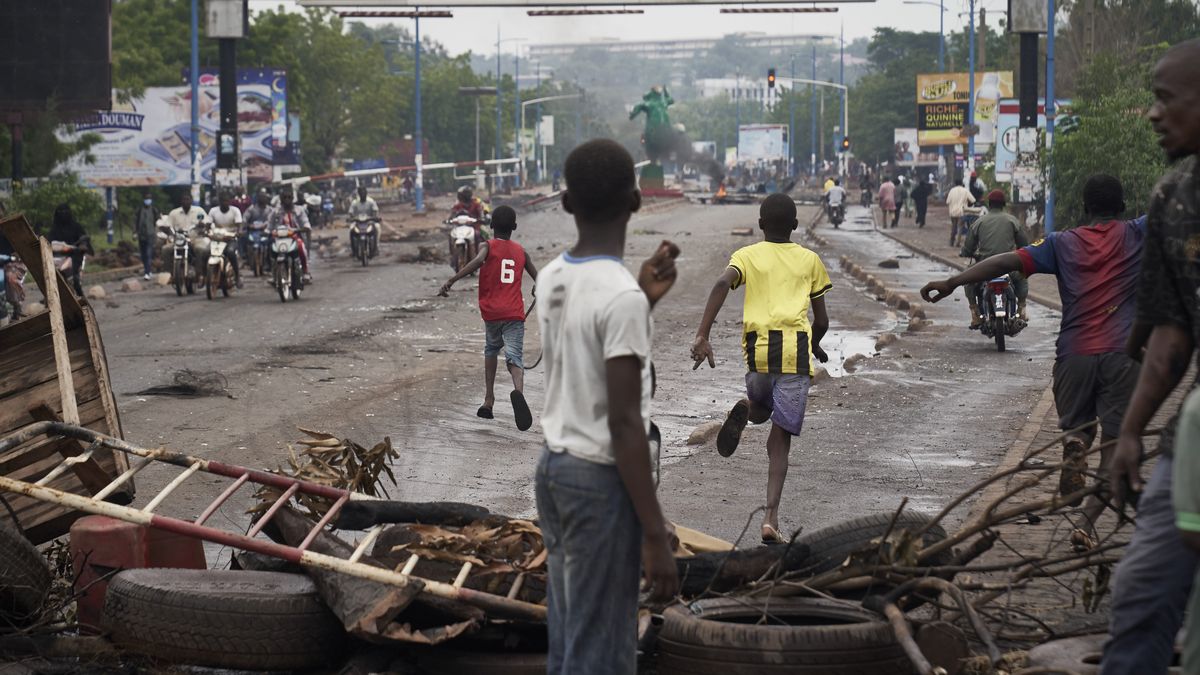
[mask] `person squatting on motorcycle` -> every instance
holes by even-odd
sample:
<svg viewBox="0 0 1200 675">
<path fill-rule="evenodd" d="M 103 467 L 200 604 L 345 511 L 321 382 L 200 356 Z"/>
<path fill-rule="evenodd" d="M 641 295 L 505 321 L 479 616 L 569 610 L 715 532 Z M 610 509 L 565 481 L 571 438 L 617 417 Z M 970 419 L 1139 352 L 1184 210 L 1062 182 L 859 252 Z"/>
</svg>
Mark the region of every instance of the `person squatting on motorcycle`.
<svg viewBox="0 0 1200 675">
<path fill-rule="evenodd" d="M 294 203 L 294 194 L 289 190 L 285 190 L 280 195 L 280 207 L 272 212 L 269 227 L 273 230 L 278 227 L 286 227 L 293 231 L 292 237 L 296 240 L 305 283 L 312 283 L 312 277 L 309 270 L 307 252 L 301 231 L 311 229 L 305 206 Z"/>
<path fill-rule="evenodd" d="M 1014 251 L 1030 244 L 1028 237 L 1017 219 L 1004 211 L 1006 198 L 1002 190 L 994 190 L 987 195 L 989 213 L 978 220 L 969 231 L 960 253 L 962 257 L 971 258 L 977 263 L 993 256 Z M 982 320 L 977 300 L 984 280 L 966 284 L 965 289 L 971 313 L 971 329 L 980 328 Z M 1018 312 L 1021 320 L 1028 321 L 1026 306 L 1028 291 L 1028 282 L 1020 272 L 1013 272 L 1010 276 L 1018 301 Z"/>
<path fill-rule="evenodd" d="M 60 203 L 54 211 L 52 225 L 48 236 L 57 258 L 61 254 L 62 260 L 58 263 L 58 269 L 71 283 L 77 295 L 83 296 L 81 277 L 85 255 L 94 254 L 90 241 L 83 227 L 74 217 L 70 206 L 66 203 Z"/>
<path fill-rule="evenodd" d="M 1146 229 L 1146 218 L 1128 221 L 1118 219 L 1125 207 L 1121 182 L 1110 175 L 1093 175 L 1083 187 L 1084 211 L 1090 221 L 1085 226 L 1048 234 L 1046 238 L 1015 251 L 992 256 L 947 280 L 930 282 L 920 291 L 924 300 L 935 303 L 951 295 L 956 288 L 1014 272 L 1055 274 L 1063 307 L 1053 375 L 1053 391 L 1061 430 L 1071 433 L 1064 438 L 1063 465 L 1059 489 L 1064 496 L 1086 487 L 1087 453 L 1097 434 L 1095 422 L 1099 417 L 1102 444 L 1115 439 L 1138 377 L 1138 364 L 1124 352 L 1135 319 L 1137 283 Z M 1071 536 L 1077 547 L 1094 545 L 1094 525 L 1110 496 L 1107 490 L 1090 497 L 1084 511 L 1090 530 Z M 1104 483 L 1111 461 L 1111 448 L 1102 450 L 1099 477 Z"/>
<path fill-rule="evenodd" d="M 368 219 L 376 220 L 380 220 L 380 213 L 379 208 L 375 200 L 368 195 L 366 186 L 359 186 L 357 189 L 357 198 L 353 199 L 350 205 L 348 215 L 351 222 L 356 221 L 360 215 L 364 216 Z M 378 245 L 377 238 L 373 245 L 373 250 L 370 251 L 370 255 L 374 256 L 378 254 Z"/>
<path fill-rule="evenodd" d="M 237 206 L 232 205 L 232 195 L 227 191 L 222 191 L 219 198 L 219 204 L 211 209 L 208 215 L 210 222 L 214 225 L 235 233 L 240 231 L 243 221 L 243 215 Z M 240 276 L 238 246 L 226 246 L 224 255 L 230 262 L 233 268 L 236 287 L 240 289 L 243 285 Z"/>
</svg>

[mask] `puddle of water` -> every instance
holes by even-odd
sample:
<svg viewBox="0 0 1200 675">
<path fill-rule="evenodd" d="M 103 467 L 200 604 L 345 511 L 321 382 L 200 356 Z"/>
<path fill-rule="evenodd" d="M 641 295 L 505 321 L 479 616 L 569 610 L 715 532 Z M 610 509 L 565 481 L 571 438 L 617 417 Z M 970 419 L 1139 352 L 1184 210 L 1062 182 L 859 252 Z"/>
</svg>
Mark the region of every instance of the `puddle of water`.
<svg viewBox="0 0 1200 675">
<path fill-rule="evenodd" d="M 832 331 L 823 341 L 822 346 L 829 357 L 829 361 L 821 365 L 831 377 L 841 377 L 847 374 L 844 365 L 845 359 L 855 354 L 861 354 L 869 358 L 875 354 L 874 346 L 877 338 L 873 335 L 854 331 Z"/>
</svg>

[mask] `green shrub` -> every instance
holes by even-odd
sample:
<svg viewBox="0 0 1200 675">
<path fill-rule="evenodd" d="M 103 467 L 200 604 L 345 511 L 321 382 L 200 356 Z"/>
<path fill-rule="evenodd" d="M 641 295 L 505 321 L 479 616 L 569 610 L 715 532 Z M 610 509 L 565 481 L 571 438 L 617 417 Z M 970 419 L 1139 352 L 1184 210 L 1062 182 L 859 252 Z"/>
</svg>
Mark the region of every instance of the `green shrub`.
<svg viewBox="0 0 1200 675">
<path fill-rule="evenodd" d="M 31 187 L 27 185 L 21 192 L 13 197 L 9 210 L 11 214 L 24 213 L 28 221 L 36 226 L 41 225 L 44 233 L 53 222 L 53 213 L 59 204 L 64 203 L 69 205 L 76 220 L 88 231 L 94 234 L 105 208 L 103 201 L 96 192 L 81 185 L 75 175 L 68 173 L 54 176 L 48 180 Z"/>
</svg>

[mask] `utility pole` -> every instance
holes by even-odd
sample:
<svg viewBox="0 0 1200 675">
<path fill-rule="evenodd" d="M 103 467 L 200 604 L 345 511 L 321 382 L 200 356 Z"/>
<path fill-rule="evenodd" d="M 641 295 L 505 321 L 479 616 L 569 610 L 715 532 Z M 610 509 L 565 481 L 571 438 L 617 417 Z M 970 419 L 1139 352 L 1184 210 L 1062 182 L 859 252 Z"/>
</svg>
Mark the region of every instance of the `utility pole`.
<svg viewBox="0 0 1200 675">
<path fill-rule="evenodd" d="M 421 77 L 421 47 L 419 21 L 420 8 L 415 8 L 414 25 L 414 52 L 415 118 L 414 141 L 415 145 L 414 154 L 415 176 L 414 205 L 414 213 L 419 214 L 424 214 L 423 161 Z"/>
<path fill-rule="evenodd" d="M 198 44 L 199 22 L 199 11 L 198 6 L 199 0 L 191 0 L 190 53 L 190 86 L 191 98 L 190 102 L 191 124 L 190 144 L 191 172 L 191 192 L 193 203 L 199 203 L 200 160 L 198 142 L 200 130 L 199 121 L 199 74 Z"/>
<path fill-rule="evenodd" d="M 969 87 L 969 93 L 966 123 L 968 127 L 974 126 L 975 90 L 976 55 L 975 42 L 975 0 L 969 0 L 969 71 L 968 75 Z M 964 160 L 964 174 L 968 175 L 974 170 L 975 152 L 975 134 L 969 134 L 967 148 L 967 154 Z"/>
<path fill-rule="evenodd" d="M 520 60 L 520 49 L 519 44 L 515 50 L 514 59 L 514 147 L 513 155 L 517 157 L 522 157 L 521 136 L 523 129 L 520 118 L 521 114 L 521 104 L 519 68 Z M 516 165 L 514 183 L 517 187 L 521 187 L 523 183 L 524 164 L 523 161 Z"/>
<path fill-rule="evenodd" d="M 493 159 L 498 161 L 501 157 L 502 128 L 501 107 L 501 46 L 500 27 L 497 23 L 496 79 L 496 89 L 495 108 L 496 118 L 495 141 Z M 495 192 L 499 189 L 499 176 L 493 178 L 492 185 L 492 191 Z M 499 172 L 500 168 L 498 164 L 496 170 Z"/>
<path fill-rule="evenodd" d="M 846 118 L 846 90 L 842 88 L 840 98 L 841 114 L 839 119 L 843 121 L 839 124 L 840 132 L 836 141 L 840 150 L 841 145 L 841 139 L 845 137 L 847 129 L 845 127 L 844 121 Z M 841 26 L 839 61 L 839 84 L 844 86 L 845 82 L 844 77 L 844 58 L 845 54 L 844 49 L 844 20 Z M 848 169 L 848 159 L 844 150 L 840 152 L 839 174 L 845 176 Z"/>
<path fill-rule="evenodd" d="M 809 89 L 811 108 L 810 114 L 811 134 L 810 159 L 810 172 L 813 176 L 817 176 L 817 162 L 818 132 L 817 119 L 818 115 L 817 108 L 817 101 L 815 84 L 810 84 Z M 815 82 L 817 78 L 817 61 L 815 41 L 810 41 L 812 50 L 812 68 L 811 79 Z"/>
<path fill-rule="evenodd" d="M 988 29 L 986 19 L 986 7 L 981 7 L 980 12 L 979 51 L 979 67 L 982 71 L 986 69 L 986 55 L 987 37 Z"/>
<path fill-rule="evenodd" d="M 214 186 L 219 189 L 229 189 L 243 184 L 240 159 L 240 140 L 238 134 L 238 78 L 236 58 L 237 40 L 244 38 L 248 26 L 247 3 L 229 2 L 219 2 L 209 0 L 207 15 L 207 37 L 217 39 L 219 52 L 219 105 L 220 117 L 217 144 L 216 162 L 213 178 Z"/>
<path fill-rule="evenodd" d="M 1055 96 L 1055 43 L 1056 21 L 1056 0 L 1047 0 L 1048 28 L 1046 47 L 1046 73 L 1045 106 L 1046 127 L 1045 142 L 1047 151 L 1053 148 L 1053 143 L 1056 113 Z M 1045 201 L 1044 230 L 1047 235 L 1055 230 L 1054 214 L 1055 204 L 1055 197 L 1052 186 L 1053 175 L 1051 167 L 1045 188 Z"/>
<path fill-rule="evenodd" d="M 790 59 L 790 74 L 788 99 L 789 105 L 789 114 L 790 120 L 788 132 L 789 136 L 788 156 L 789 164 L 789 177 L 794 177 L 796 173 L 795 148 L 796 144 L 795 135 L 795 113 L 794 108 L 795 86 L 794 82 L 795 78 L 795 55 L 793 52 Z"/>
<path fill-rule="evenodd" d="M 740 75 L 740 66 L 738 66 L 735 71 L 735 158 L 737 155 L 737 151 L 740 147 L 740 102 L 741 98 Z"/>
</svg>

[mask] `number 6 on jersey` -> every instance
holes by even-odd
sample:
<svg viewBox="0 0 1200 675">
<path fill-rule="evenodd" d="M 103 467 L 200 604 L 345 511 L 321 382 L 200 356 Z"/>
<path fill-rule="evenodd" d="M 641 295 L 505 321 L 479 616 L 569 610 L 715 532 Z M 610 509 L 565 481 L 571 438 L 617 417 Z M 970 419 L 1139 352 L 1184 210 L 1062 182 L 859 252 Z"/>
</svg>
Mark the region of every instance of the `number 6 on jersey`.
<svg viewBox="0 0 1200 675">
<path fill-rule="evenodd" d="M 500 280 L 502 284 L 513 284 L 516 278 L 515 267 L 515 260 L 511 259 L 504 259 L 501 261 Z"/>
</svg>

